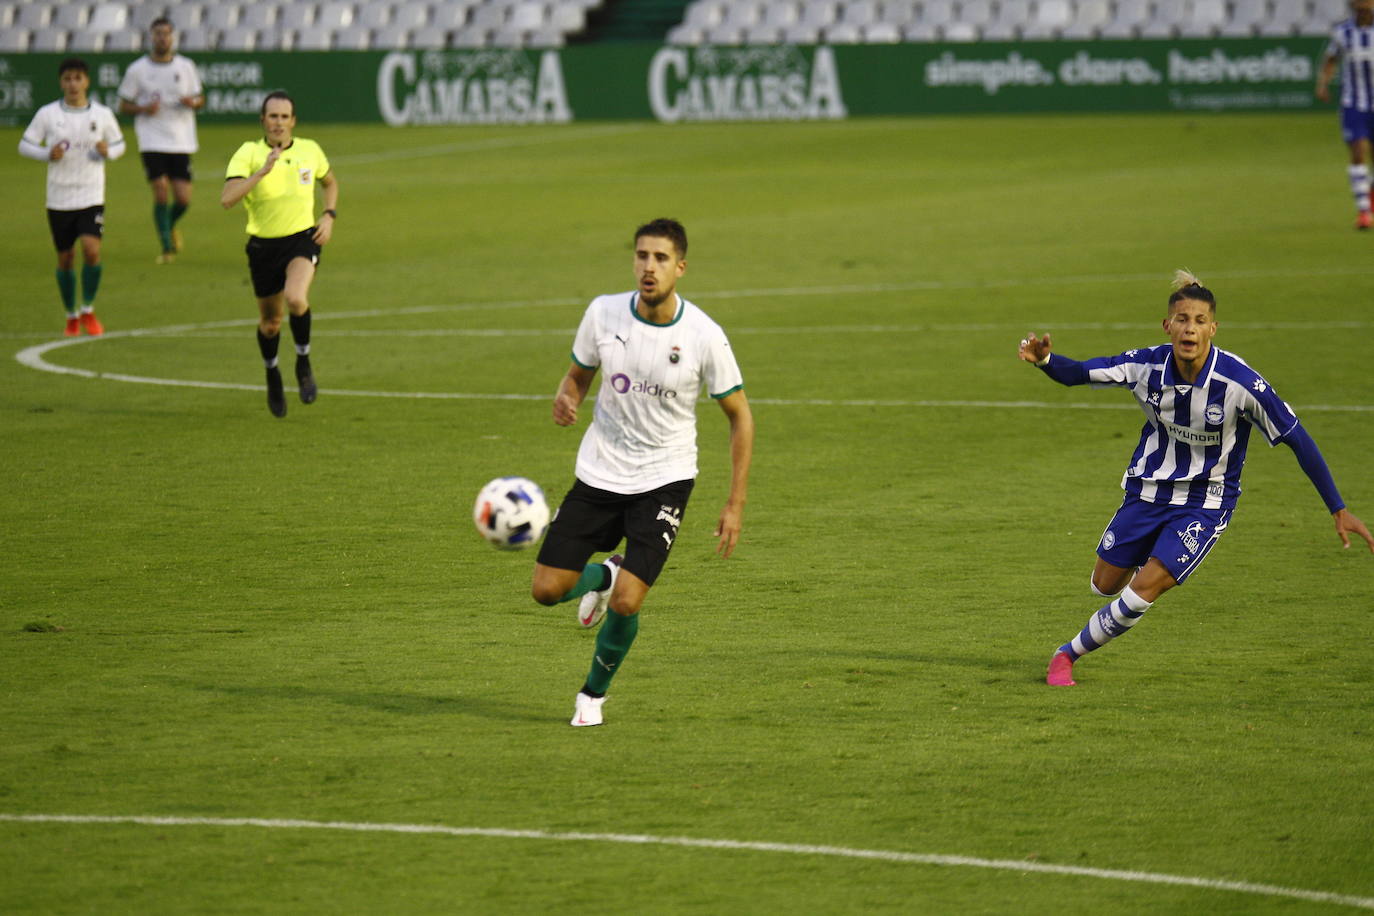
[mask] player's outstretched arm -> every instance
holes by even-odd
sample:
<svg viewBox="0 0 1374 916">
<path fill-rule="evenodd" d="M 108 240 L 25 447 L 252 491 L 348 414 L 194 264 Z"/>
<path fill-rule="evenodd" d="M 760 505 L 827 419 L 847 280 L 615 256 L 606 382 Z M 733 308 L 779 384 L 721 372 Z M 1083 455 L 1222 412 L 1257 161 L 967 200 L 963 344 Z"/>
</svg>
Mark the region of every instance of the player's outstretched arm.
<svg viewBox="0 0 1374 916">
<path fill-rule="evenodd" d="M 1033 332 L 1026 337 L 1019 341 L 1018 358 L 1024 361 L 1039 365 L 1044 363 L 1049 357 L 1051 350 L 1051 341 L 1049 333 L 1039 338 Z"/>
<path fill-rule="evenodd" d="M 718 539 L 717 554 L 727 559 L 733 553 L 742 529 L 742 518 L 747 496 L 748 476 L 752 459 L 755 428 L 751 409 L 743 390 L 738 390 L 717 401 L 730 422 L 730 443 L 732 474 L 730 493 L 720 515 L 714 534 Z"/>
<path fill-rule="evenodd" d="M 553 421 L 559 426 L 570 426 L 577 422 L 578 408 L 586 396 L 597 370 L 595 368 L 587 369 L 574 361 L 560 382 L 552 406 Z"/>
<path fill-rule="evenodd" d="M 1363 522 L 1344 507 L 1333 514 L 1336 529 L 1345 549 L 1350 547 L 1349 533 L 1354 533 L 1362 537 L 1369 547 L 1370 551 L 1374 554 L 1374 537 Z"/>
</svg>

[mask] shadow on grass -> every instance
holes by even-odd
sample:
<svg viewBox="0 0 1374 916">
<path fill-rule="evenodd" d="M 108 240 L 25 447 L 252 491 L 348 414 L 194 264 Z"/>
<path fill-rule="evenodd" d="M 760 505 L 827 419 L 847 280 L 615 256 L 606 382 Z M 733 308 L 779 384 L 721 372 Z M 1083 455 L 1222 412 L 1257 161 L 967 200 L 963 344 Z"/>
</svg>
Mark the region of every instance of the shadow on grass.
<svg viewBox="0 0 1374 916">
<path fill-rule="evenodd" d="M 326 702 L 349 707 L 370 709 L 383 713 L 411 716 L 445 715 L 468 716 L 506 721 L 516 720 L 545 723 L 550 721 L 550 712 L 546 707 L 520 706 L 508 700 L 487 696 L 459 695 L 429 696 L 413 694 L 379 693 L 284 685 L 264 686 L 241 686 L 182 683 L 188 689 L 248 699 L 261 699 L 309 703 Z"/>
</svg>

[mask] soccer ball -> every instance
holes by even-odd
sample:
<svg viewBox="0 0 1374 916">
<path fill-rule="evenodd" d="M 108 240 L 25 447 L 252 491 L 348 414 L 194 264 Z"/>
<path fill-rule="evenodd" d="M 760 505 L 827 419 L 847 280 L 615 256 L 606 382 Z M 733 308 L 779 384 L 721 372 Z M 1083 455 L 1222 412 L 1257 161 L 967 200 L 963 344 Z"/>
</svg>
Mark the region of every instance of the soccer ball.
<svg viewBox="0 0 1374 916">
<path fill-rule="evenodd" d="M 525 549 L 539 541 L 549 525 L 550 511 L 542 490 L 537 484 L 523 477 L 513 476 L 493 479 L 478 494 L 473 511 L 474 522 L 479 533 L 497 548 L 511 550 Z"/>
</svg>

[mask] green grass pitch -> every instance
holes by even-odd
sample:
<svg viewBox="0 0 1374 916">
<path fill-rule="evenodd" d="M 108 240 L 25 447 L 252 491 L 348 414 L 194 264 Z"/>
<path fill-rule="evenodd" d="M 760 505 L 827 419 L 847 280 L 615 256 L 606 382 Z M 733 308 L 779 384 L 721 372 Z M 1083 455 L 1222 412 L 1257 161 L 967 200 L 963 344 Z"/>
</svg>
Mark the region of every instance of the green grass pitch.
<svg viewBox="0 0 1374 916">
<path fill-rule="evenodd" d="M 224 163 L 255 127 L 204 129 L 183 257 L 161 268 L 137 154 L 110 165 L 102 315 L 109 336 L 43 351 L 37 360 L 82 374 L 43 372 L 15 358 L 61 335 L 40 163 L 0 155 L 0 472 L 0 815 L 205 818 L 205 824 L 0 822 L 0 911 L 8 913 L 1316 913 L 1374 906 L 1374 616 L 1374 555 L 1340 543 L 1290 450 L 1254 440 L 1235 522 L 1192 582 L 1162 599 L 1131 634 L 1079 664 L 1076 690 L 1045 688 L 1044 663 L 1099 605 L 1087 578 L 1141 420 L 1126 392 L 1060 388 L 1013 356 L 1026 331 L 1050 332 L 1060 353 L 1084 358 L 1157 342 L 1172 269 L 1190 267 L 1219 294 L 1218 341 L 1263 371 L 1315 435 L 1353 511 L 1374 523 L 1373 237 L 1355 232 L 1334 115 L 929 118 L 812 125 L 663 126 L 638 124 L 411 130 L 313 125 L 304 111 L 298 133 L 324 145 L 341 184 L 338 225 L 312 292 L 320 401 L 275 421 L 265 408 L 242 245 L 244 214 L 217 206 Z M 727 487 L 726 421 L 711 403 L 700 406 L 701 476 L 678 543 L 597 730 L 566 725 L 593 646 L 569 607 L 541 609 L 527 595 L 533 555 L 494 552 L 471 531 L 470 500 L 490 477 L 521 473 L 562 496 L 581 433 L 553 425 L 548 406 L 587 300 L 631 287 L 630 231 L 660 214 L 682 219 L 693 238 L 683 290 L 729 331 L 756 411 L 758 438 L 744 538 L 733 560 L 717 559 L 711 530 Z M 365 832 L 230 823 L 237 818 L 469 828 L 532 834 Z M 568 838 L 577 833 L 732 842 L 721 847 Z M 1025 864 L 1004 870 L 920 856 Z M 1105 870 L 1187 879 L 1151 884 Z"/>
</svg>

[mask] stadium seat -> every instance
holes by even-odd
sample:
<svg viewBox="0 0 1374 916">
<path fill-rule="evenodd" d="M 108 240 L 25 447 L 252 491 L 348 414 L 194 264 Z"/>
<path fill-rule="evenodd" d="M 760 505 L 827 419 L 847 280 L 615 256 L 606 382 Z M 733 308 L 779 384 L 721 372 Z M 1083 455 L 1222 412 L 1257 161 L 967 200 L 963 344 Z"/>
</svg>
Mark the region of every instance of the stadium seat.
<svg viewBox="0 0 1374 916">
<path fill-rule="evenodd" d="M 768 0 L 761 8 L 761 23 L 783 29 L 800 22 L 800 9 L 797 3 L 787 0 Z"/>
<path fill-rule="evenodd" d="M 917 21 L 916 3 L 912 0 L 884 0 L 880 7 L 879 22 L 889 23 L 900 28 L 912 22 Z"/>
<path fill-rule="evenodd" d="M 279 7 L 276 24 L 282 32 L 297 30 L 314 25 L 315 10 L 312 4 L 288 2 Z M 251 3 L 245 9 L 245 14 L 263 5 Z"/>
<path fill-rule="evenodd" d="M 840 7 L 839 21 L 851 25 L 862 27 L 878 20 L 878 7 L 875 0 L 849 0 Z"/>
<path fill-rule="evenodd" d="M 378 29 L 391 23 L 392 4 L 386 0 L 364 0 L 355 10 L 353 25 L 369 29 Z"/>
<path fill-rule="evenodd" d="M 261 30 L 273 28 L 279 26 L 279 9 L 275 4 L 267 3 L 250 3 L 242 7 L 235 25 Z M 286 27 L 285 23 L 281 23 L 281 27 Z"/>
<path fill-rule="evenodd" d="M 994 24 L 1011 27 L 1018 30 L 1028 24 L 1032 18 L 1032 12 L 1030 0 L 1000 0 L 995 9 L 995 13 L 991 21 Z"/>
<path fill-rule="evenodd" d="M 87 28 L 72 30 L 68 35 L 66 50 L 76 52 L 100 52 L 105 50 L 106 38 L 105 33 L 91 30 Z"/>
<path fill-rule="evenodd" d="M 979 40 L 980 36 L 978 27 L 971 23 L 956 21 L 946 25 L 943 30 L 943 37 L 945 41 L 954 42 L 975 42 Z"/>
<path fill-rule="evenodd" d="M 411 37 L 411 48 L 419 50 L 439 50 L 448 47 L 448 33 L 430 26 L 414 30 Z"/>
<path fill-rule="evenodd" d="M 53 11 L 52 7 L 44 3 L 24 3 L 18 10 L 14 20 L 14 27 L 33 31 L 46 28 L 51 24 Z"/>
<path fill-rule="evenodd" d="M 580 4 L 572 3 L 560 3 L 551 8 L 549 19 L 550 26 L 557 29 L 564 35 L 575 35 L 584 31 L 586 27 L 586 11 Z"/>
<path fill-rule="evenodd" d="M 1078 0 L 1072 8 L 1073 12 L 1070 21 L 1059 31 L 1062 37 L 1075 40 L 1086 40 L 1098 37 L 1100 31 L 1111 19 L 1111 10 L 1107 0 Z"/>
<path fill-rule="evenodd" d="M 1150 5 L 1148 0 L 1117 0 L 1111 20 L 1103 24 L 1099 31 L 1100 37 L 1116 39 L 1131 39 L 1139 37 L 1141 27 L 1150 20 Z"/>
<path fill-rule="evenodd" d="M 204 10 L 204 15 L 199 24 L 208 28 L 224 32 L 238 27 L 241 10 L 238 4 L 229 2 L 212 5 Z M 236 47 L 230 50 L 244 50 Z"/>
<path fill-rule="evenodd" d="M 314 25 L 297 30 L 292 44 L 293 50 L 308 51 L 327 51 L 332 49 L 334 40 L 334 29 Z"/>
<path fill-rule="evenodd" d="M 741 2 L 731 3 L 725 7 L 722 24 L 743 30 L 758 23 L 761 17 L 761 13 L 759 5 L 751 0 L 741 0 Z"/>
<path fill-rule="evenodd" d="M 373 31 L 371 46 L 373 50 L 404 50 L 409 46 L 411 35 L 410 30 L 404 26 L 395 24 L 389 24 Z"/>
<path fill-rule="evenodd" d="M 464 28 L 468 23 L 470 15 L 471 4 L 458 0 L 442 0 L 431 7 L 429 20 L 431 26 L 446 32 L 450 32 Z"/>
<path fill-rule="evenodd" d="M 218 42 L 218 50 L 227 51 L 252 51 L 257 49 L 257 30 L 250 27 L 235 26 L 221 31 Z"/>
<path fill-rule="evenodd" d="M 564 31 L 552 25 L 533 31 L 528 35 L 527 46 L 535 49 L 562 48 L 566 43 Z"/>
<path fill-rule="evenodd" d="M 869 44 L 881 44 L 900 43 L 903 37 L 900 26 L 890 22 L 876 21 L 863 27 L 863 42 Z"/>
<path fill-rule="evenodd" d="M 704 39 L 704 30 L 696 26 L 683 23 L 670 28 L 666 35 L 665 40 L 668 45 L 679 46 L 693 46 L 701 44 Z"/>
<path fill-rule="evenodd" d="M 66 30 L 52 27 L 45 27 L 31 31 L 30 53 L 61 53 L 67 51 L 68 39 L 68 34 Z"/>
<path fill-rule="evenodd" d="M 456 48 L 481 48 L 487 46 L 489 35 L 486 29 L 478 29 L 468 25 L 451 33 L 449 37 L 449 46 Z"/>
<path fill-rule="evenodd" d="M 782 39 L 786 44 L 803 45 L 813 45 L 821 43 L 822 31 L 819 27 L 799 22 L 784 29 L 782 35 Z"/>
<path fill-rule="evenodd" d="M 218 32 L 199 26 L 190 27 L 177 29 L 177 45 L 178 49 L 186 52 L 215 50 L 218 40 Z"/>
<path fill-rule="evenodd" d="M 780 43 L 783 30 L 780 26 L 760 22 L 744 29 L 744 43 L 751 45 L 770 45 Z"/>
<path fill-rule="evenodd" d="M 543 28 L 546 23 L 546 11 L 542 3 L 532 2 L 521 2 L 511 7 L 507 27 L 516 31 L 527 32 Z"/>
<path fill-rule="evenodd" d="M 492 31 L 503 29 L 506 25 L 508 13 L 508 9 L 505 5 L 489 4 L 484 4 L 473 9 L 468 23 L 476 28 Z"/>
<path fill-rule="evenodd" d="M 106 38 L 103 50 L 107 53 L 123 53 L 138 52 L 144 49 L 145 43 L 143 34 L 132 29 L 106 33 Z"/>
<path fill-rule="evenodd" d="M 50 24 L 55 27 L 68 30 L 86 29 L 90 10 L 89 6 L 83 2 L 68 2 L 58 4 Z"/>
<path fill-rule="evenodd" d="M 15 26 L 7 26 L 0 30 L 0 53 L 25 53 L 29 50 L 30 40 L 30 34 L 28 29 Z"/>
<path fill-rule="evenodd" d="M 121 3 L 103 2 L 95 5 L 91 10 L 87 23 L 87 28 L 104 33 L 112 33 L 121 31 L 128 27 L 129 22 L 128 7 Z"/>
<path fill-rule="evenodd" d="M 801 6 L 797 24 L 821 30 L 839 19 L 839 13 L 837 4 L 828 0 L 808 0 Z"/>
<path fill-rule="evenodd" d="M 394 6 L 392 12 L 390 23 L 414 30 L 425 28 L 430 24 L 430 9 L 427 3 L 414 0 L 407 0 Z"/>
<path fill-rule="evenodd" d="M 829 44 L 858 44 L 862 42 L 863 35 L 860 26 L 842 21 L 833 23 L 825 28 L 824 33 L 825 42 Z"/>
<path fill-rule="evenodd" d="M 13 24 L 19 4 L 10 0 L 6 0 L 6 2 L 0 2 L 0 28 L 8 28 Z"/>
<path fill-rule="evenodd" d="M 1183 20 L 1179 24 L 1179 35 L 1184 38 L 1208 38 L 1217 35 L 1227 19 L 1225 0 L 1189 0 Z"/>
<path fill-rule="evenodd" d="M 739 27 L 723 23 L 706 30 L 706 44 L 733 46 L 743 44 L 743 30 Z"/>
<path fill-rule="evenodd" d="M 991 0 L 962 0 L 956 8 L 955 22 L 972 25 L 981 30 L 986 25 L 992 21 L 993 11 Z"/>
<path fill-rule="evenodd" d="M 695 0 L 685 10 L 682 24 L 703 30 L 720 24 L 724 17 L 724 4 L 718 0 Z"/>
<path fill-rule="evenodd" d="M 340 0 L 330 0 L 327 2 L 321 3 L 316 12 L 314 23 L 314 27 L 337 30 L 344 28 L 352 24 L 354 9 L 352 2 L 340 2 Z"/>
</svg>

